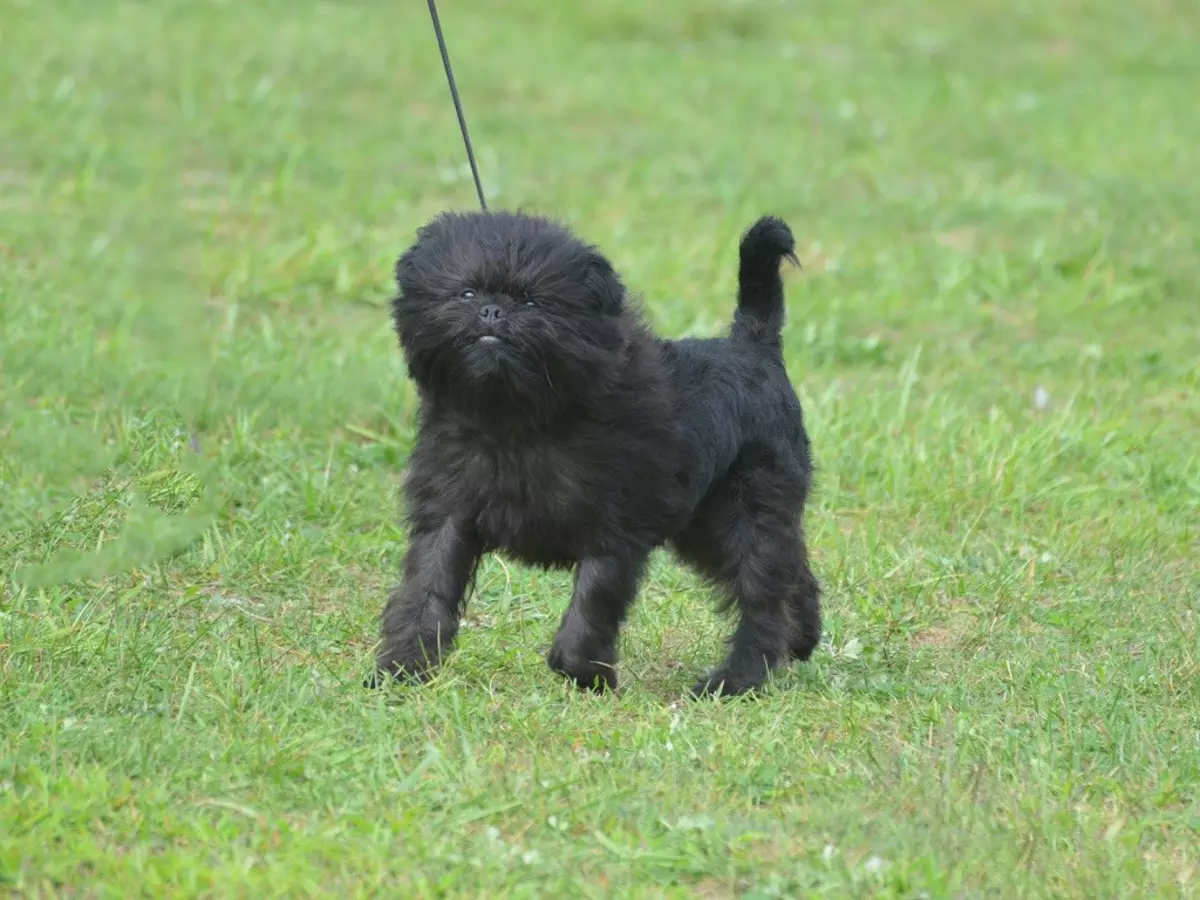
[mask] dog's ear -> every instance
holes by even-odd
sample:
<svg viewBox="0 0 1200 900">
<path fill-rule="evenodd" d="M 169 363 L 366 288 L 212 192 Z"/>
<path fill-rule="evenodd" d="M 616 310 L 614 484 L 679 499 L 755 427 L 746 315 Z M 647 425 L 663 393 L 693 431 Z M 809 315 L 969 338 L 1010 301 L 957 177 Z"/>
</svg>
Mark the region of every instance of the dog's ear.
<svg viewBox="0 0 1200 900">
<path fill-rule="evenodd" d="M 603 255 L 596 251 L 590 251 L 586 261 L 586 269 L 585 282 L 589 295 L 602 314 L 614 316 L 619 315 L 624 307 L 625 288 L 611 264 Z"/>
<path fill-rule="evenodd" d="M 411 274 L 413 267 L 413 258 L 414 248 L 410 248 L 398 257 L 394 270 L 395 279 L 398 285 L 404 285 L 407 276 Z"/>
<path fill-rule="evenodd" d="M 442 236 L 448 227 L 447 214 L 442 214 L 423 224 L 417 228 L 414 241 L 404 253 L 396 261 L 394 273 L 398 283 L 403 284 L 407 278 L 411 278 L 415 276 L 418 266 L 428 254 L 424 252 Z"/>
<path fill-rule="evenodd" d="M 454 220 L 451 213 L 442 213 L 418 227 L 415 235 L 415 239 L 408 249 L 398 259 L 395 266 L 395 275 L 398 282 L 406 275 L 411 275 L 417 265 L 422 250 L 436 244 L 439 238 L 443 237 L 453 224 Z"/>
</svg>

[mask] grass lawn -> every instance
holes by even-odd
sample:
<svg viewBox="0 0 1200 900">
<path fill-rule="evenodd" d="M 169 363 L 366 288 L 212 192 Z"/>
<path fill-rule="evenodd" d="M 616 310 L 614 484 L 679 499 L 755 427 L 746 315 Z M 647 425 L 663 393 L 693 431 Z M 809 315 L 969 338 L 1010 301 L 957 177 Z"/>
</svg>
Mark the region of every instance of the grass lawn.
<svg viewBox="0 0 1200 900">
<path fill-rule="evenodd" d="M 585 697 L 548 672 L 542 659 L 567 598 L 568 576 L 486 561 L 458 651 L 425 689 L 364 692 L 382 602 L 404 550 L 396 493 L 413 435 L 415 402 L 386 316 L 393 261 L 426 217 L 475 202 L 424 4 L 413 1 L 0 0 L 0 896 L 1099 897 L 1200 895 L 1200 103 L 1200 6 L 1192 0 L 1098 1 L 640 0 L 444 0 L 442 16 L 492 203 L 557 213 L 611 255 L 663 334 L 713 334 L 731 318 L 737 234 L 763 211 L 791 222 L 806 269 L 790 274 L 785 356 L 810 420 L 820 479 L 808 524 L 815 566 L 826 587 L 827 638 L 810 665 L 784 669 L 761 699 L 687 703 L 683 692 L 719 655 L 727 628 L 694 575 L 659 557 L 624 635 L 621 694 Z"/>
</svg>

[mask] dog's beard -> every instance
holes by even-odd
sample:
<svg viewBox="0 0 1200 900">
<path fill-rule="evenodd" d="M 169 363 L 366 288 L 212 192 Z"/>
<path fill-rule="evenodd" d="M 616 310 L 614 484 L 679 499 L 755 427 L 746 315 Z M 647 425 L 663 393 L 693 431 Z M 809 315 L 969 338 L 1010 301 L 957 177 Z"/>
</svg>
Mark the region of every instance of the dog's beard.
<svg viewBox="0 0 1200 900">
<path fill-rule="evenodd" d="M 518 403 L 537 401 L 542 393 L 554 388 L 547 361 L 525 343 L 510 336 L 486 334 L 470 338 L 459 351 L 461 380 L 475 385 L 496 399 L 507 397 Z"/>
<path fill-rule="evenodd" d="M 412 349 L 409 356 L 411 374 L 433 402 L 486 418 L 514 424 L 544 422 L 581 401 L 582 397 L 606 379 L 603 373 L 607 361 L 597 352 L 598 348 L 576 348 L 556 346 L 547 335 L 533 336 L 514 332 L 484 333 L 472 330 L 452 335 L 435 344 Z"/>
</svg>

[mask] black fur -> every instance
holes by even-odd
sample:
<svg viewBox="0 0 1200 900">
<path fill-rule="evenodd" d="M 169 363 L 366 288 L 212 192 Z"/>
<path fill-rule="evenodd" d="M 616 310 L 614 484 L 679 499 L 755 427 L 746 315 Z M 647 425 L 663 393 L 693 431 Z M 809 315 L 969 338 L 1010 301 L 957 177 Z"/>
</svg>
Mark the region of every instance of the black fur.
<svg viewBox="0 0 1200 900">
<path fill-rule="evenodd" d="M 809 566 L 800 524 L 813 470 L 800 405 L 784 371 L 779 343 L 784 310 L 780 260 L 794 257 L 792 232 L 777 218 L 762 218 L 741 241 L 738 304 L 729 338 L 669 341 L 657 339 L 626 301 L 625 288 L 605 257 L 550 220 L 521 213 L 442 214 L 420 230 L 415 244 L 397 263 L 398 294 L 393 307 L 395 326 L 421 401 L 419 436 L 410 460 L 405 490 L 411 535 L 402 581 L 387 600 L 374 684 L 390 676 L 423 678 L 451 646 L 481 553 L 500 549 L 531 565 L 575 567 L 574 592 L 548 657 L 550 667 L 588 688 L 616 687 L 617 637 L 652 550 L 664 544 L 721 587 L 740 614 L 727 661 L 696 684 L 695 693 L 738 694 L 759 686 L 773 667 L 791 657 L 807 660 L 820 640 L 819 585 Z"/>
</svg>

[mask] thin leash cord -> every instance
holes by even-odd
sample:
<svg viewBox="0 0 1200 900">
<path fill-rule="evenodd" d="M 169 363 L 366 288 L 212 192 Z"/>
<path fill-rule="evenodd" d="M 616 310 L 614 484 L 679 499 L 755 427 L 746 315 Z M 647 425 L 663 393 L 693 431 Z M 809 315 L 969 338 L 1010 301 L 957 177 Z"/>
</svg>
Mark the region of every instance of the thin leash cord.
<svg viewBox="0 0 1200 900">
<path fill-rule="evenodd" d="M 450 91 L 455 108 L 480 205 L 485 212 L 488 210 L 481 181 L 466 122 L 441 26 L 435 0 L 428 0 L 428 6 L 439 47 Z"/>
</svg>

